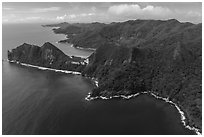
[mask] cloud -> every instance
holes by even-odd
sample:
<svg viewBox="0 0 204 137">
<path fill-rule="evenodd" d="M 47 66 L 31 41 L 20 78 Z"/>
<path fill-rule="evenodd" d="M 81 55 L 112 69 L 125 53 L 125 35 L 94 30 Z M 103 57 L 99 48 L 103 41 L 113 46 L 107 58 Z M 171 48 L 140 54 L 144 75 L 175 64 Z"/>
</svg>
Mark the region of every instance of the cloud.
<svg viewBox="0 0 204 137">
<path fill-rule="evenodd" d="M 57 16 L 56 19 L 59 20 L 63 20 L 68 16 L 66 14 L 62 16 Z"/>
<path fill-rule="evenodd" d="M 95 15 L 95 13 L 83 13 L 79 14 L 72 14 L 68 15 L 66 14 L 62 16 L 57 16 L 56 19 L 59 20 L 73 19 L 80 18 L 84 17 L 91 16 Z"/>
<path fill-rule="evenodd" d="M 143 8 L 142 8 L 137 4 L 123 4 L 119 5 L 116 5 L 109 7 L 108 12 L 111 14 L 118 15 L 133 16 L 137 15 L 138 16 L 159 16 L 161 17 L 170 15 L 172 12 L 171 10 L 165 7 L 155 6 L 149 5 Z"/>
<path fill-rule="evenodd" d="M 69 15 L 68 17 L 72 19 L 77 17 L 77 15 L 73 14 Z"/>
<path fill-rule="evenodd" d="M 6 19 L 4 19 L 3 17 L 2 22 L 4 23 L 9 22 L 9 19 L 4 18 Z"/>
<path fill-rule="evenodd" d="M 187 12 L 186 16 L 193 17 L 202 17 L 202 14 L 198 12 L 190 11 L 188 12 Z"/>
<path fill-rule="evenodd" d="M 6 10 L 13 10 L 13 8 L 8 7 L 4 7 L 1 9 Z"/>
<path fill-rule="evenodd" d="M 181 10 L 177 9 L 175 10 L 174 11 L 174 18 L 179 19 L 180 21 L 187 22 L 185 21 L 189 22 L 196 23 L 201 23 L 202 21 L 202 12 L 200 12 L 193 10 Z"/>
<path fill-rule="evenodd" d="M 79 14 L 78 16 L 82 16 L 83 17 L 95 15 L 95 13 L 81 13 L 83 14 Z"/>
<path fill-rule="evenodd" d="M 47 8 L 37 8 L 31 9 L 31 12 L 38 13 L 48 12 L 51 11 L 58 11 L 62 8 L 58 7 L 51 7 Z"/>
<path fill-rule="evenodd" d="M 62 16 L 57 16 L 56 19 L 59 20 L 64 20 L 70 18 L 68 19 L 73 19 L 77 17 L 75 14 L 72 14 L 68 15 L 66 14 Z"/>
<path fill-rule="evenodd" d="M 96 7 L 92 6 L 94 7 L 91 7 L 91 11 L 95 12 L 96 11 Z"/>
<path fill-rule="evenodd" d="M 15 17 L 17 16 L 13 17 L 12 16 L 8 17 L 3 16 L 2 18 L 2 22 L 5 23 L 30 23 L 41 22 L 56 21 L 56 18 L 46 17 L 36 16 L 22 17 Z"/>
<path fill-rule="evenodd" d="M 174 18 L 182 22 L 187 21 L 195 23 L 199 23 L 202 22 L 202 4 L 196 7 L 190 3 L 186 7 L 186 4 L 169 3 L 165 4 L 157 3 L 107 3 L 88 4 L 72 4 L 68 6 L 61 3 L 63 5 L 55 4 L 48 4 L 51 6 L 40 5 L 36 7 L 38 5 L 22 4 L 17 5 L 13 4 L 3 4 L 2 7 L 2 17 L 3 15 L 2 22 L 14 22 L 14 20 L 18 21 L 19 20 L 23 21 L 24 20 L 32 22 L 36 21 L 37 22 L 48 21 L 46 22 L 53 21 L 60 21 L 83 22 L 91 22 L 96 21 L 108 23 L 110 22 L 131 20 L 140 19 L 153 19 L 157 20 L 158 19 L 163 20 L 170 19 Z M 42 17 L 37 19 L 37 16 Z"/>
<path fill-rule="evenodd" d="M 12 21 L 17 22 L 24 22 L 37 21 L 42 20 L 42 18 L 40 17 L 26 17 L 24 18 L 20 18 Z"/>
<path fill-rule="evenodd" d="M 28 17 L 24 18 L 24 20 L 34 20 L 43 19 L 40 17 Z"/>
<path fill-rule="evenodd" d="M 184 9 L 175 8 L 177 9 L 172 9 L 162 6 L 158 6 L 148 5 L 143 7 L 137 4 L 121 4 L 119 5 L 114 5 L 109 7 L 108 10 L 109 18 L 113 18 L 120 21 L 131 19 L 170 19 L 174 18 L 179 20 L 180 21 L 189 21 L 197 23 L 197 22 L 201 22 L 202 18 L 202 13 L 198 11 L 194 10 Z"/>
<path fill-rule="evenodd" d="M 6 15 L 2 15 L 2 22 L 10 22 L 8 21 L 13 20 L 17 17 L 16 16 L 15 14 L 8 14 Z"/>
</svg>

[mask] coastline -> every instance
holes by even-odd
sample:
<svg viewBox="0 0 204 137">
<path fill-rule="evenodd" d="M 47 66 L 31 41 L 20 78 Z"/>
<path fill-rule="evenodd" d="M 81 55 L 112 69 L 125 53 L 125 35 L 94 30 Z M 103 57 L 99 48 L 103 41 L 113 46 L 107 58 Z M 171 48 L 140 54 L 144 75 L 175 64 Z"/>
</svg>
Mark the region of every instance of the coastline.
<svg viewBox="0 0 204 137">
<path fill-rule="evenodd" d="M 62 43 L 66 43 L 71 44 L 71 47 L 73 47 L 79 50 L 86 50 L 95 51 L 97 49 L 93 48 L 85 48 L 77 46 L 78 47 L 73 46 L 73 44 L 68 42 L 61 42 L 61 40 L 56 42 L 58 44 Z"/>
<path fill-rule="evenodd" d="M 83 50 L 88 50 L 95 51 L 97 49 L 92 48 L 88 48 L 78 47 L 79 46 L 75 47 L 76 49 Z"/>
<path fill-rule="evenodd" d="M 62 70 L 55 69 L 49 68 L 38 66 L 33 65 L 24 63 L 20 63 L 19 61 L 15 61 L 13 60 L 11 61 L 7 59 L 6 61 L 11 62 L 9 63 L 14 63 L 19 64 L 23 66 L 35 68 L 42 70 L 48 70 L 58 72 L 69 74 L 81 75 L 81 73 L 79 72 L 74 71 Z"/>
<path fill-rule="evenodd" d="M 56 42 L 57 44 L 64 43 L 68 43 L 72 45 L 70 46 L 80 50 L 89 50 L 94 51 L 97 49 L 93 48 L 85 48 L 77 46 L 78 47 L 73 46 L 73 44 L 66 41 L 66 40 L 70 39 L 69 38 L 68 34 L 64 34 L 66 39 L 60 40 Z M 58 28 L 57 29 L 61 27 L 56 27 L 46 26 L 42 26 L 45 27 L 51 27 L 54 34 L 58 34 L 59 33 L 55 33 L 54 30 L 54 29 Z M 62 32 L 62 34 L 63 34 L 63 33 Z"/>
<path fill-rule="evenodd" d="M 190 129 L 188 130 L 194 131 L 197 135 L 201 135 L 200 129 L 197 128 L 192 126 L 188 125 L 187 124 L 188 119 L 186 117 L 184 111 L 182 111 L 178 104 L 175 103 L 167 98 L 162 97 L 152 91 L 145 91 L 143 92 L 134 94 L 126 96 L 124 95 L 116 95 L 108 97 L 102 96 L 91 97 L 91 92 L 89 92 L 87 96 L 85 98 L 86 101 L 89 101 L 97 99 L 107 100 L 109 99 L 118 98 L 127 99 L 127 100 L 140 95 L 145 94 L 150 95 L 157 99 L 162 100 L 172 105 L 176 108 L 180 115 L 181 121 L 181 122 L 185 128 Z M 15 63 L 23 66 L 35 68 L 42 70 L 49 70 L 51 71 L 64 73 L 69 74 L 81 75 L 81 73 L 79 72 L 63 70 L 59 70 L 50 68 L 42 67 L 29 64 L 23 63 L 21 63 L 17 61 L 11 61 L 7 59 L 7 60 L 4 59 L 3 61 L 7 61 L 11 63 Z M 86 77 L 90 79 L 91 79 L 96 87 L 99 87 L 99 83 L 97 79 L 98 78 Z"/>
<path fill-rule="evenodd" d="M 97 87 L 99 87 L 99 84 L 97 83 L 99 83 L 97 79 L 97 78 L 92 77 L 84 76 L 85 77 L 92 80 L 93 84 Z"/>
<path fill-rule="evenodd" d="M 86 50 L 95 51 L 97 49 L 93 48 L 85 48 L 77 46 L 76 47 L 71 43 L 70 43 L 65 40 L 69 39 L 68 35 L 64 34 L 66 39 L 57 41 L 56 43 L 58 44 L 63 43 L 67 43 L 72 45 L 70 46 L 80 50 Z M 53 31 L 56 35 L 58 33 L 56 33 Z"/>
<path fill-rule="evenodd" d="M 51 71 L 64 73 L 69 74 L 81 75 L 81 72 L 71 71 L 65 70 L 61 70 L 49 68 L 38 66 L 33 65 L 24 63 L 20 63 L 19 61 L 15 61 L 13 60 L 11 61 L 7 59 L 3 59 L 3 61 L 6 61 L 11 63 L 15 63 L 23 66 L 35 68 L 42 70 L 50 70 Z M 99 87 L 98 83 L 99 83 L 97 79 L 97 78 L 90 77 L 84 76 L 87 78 L 91 79 L 92 80 L 94 85 L 97 87 Z"/>
<path fill-rule="evenodd" d="M 181 121 L 181 122 L 185 128 L 189 129 L 189 130 L 193 131 L 198 135 L 202 135 L 200 129 L 197 128 L 189 125 L 187 124 L 188 118 L 187 119 L 184 112 L 179 106 L 179 105 L 174 102 L 170 100 L 169 99 L 169 98 L 162 97 L 152 91 L 145 91 L 143 92 L 134 94 L 126 96 L 124 95 L 116 95 L 108 97 L 102 96 L 91 97 L 91 92 L 89 92 L 87 96 L 85 98 L 86 101 L 89 101 L 98 99 L 107 100 L 115 98 L 118 98 L 127 99 L 127 100 L 132 98 L 144 94 L 150 95 L 157 99 L 164 101 L 167 103 L 171 104 L 172 105 L 176 108 L 180 115 Z M 98 81 L 94 83 L 97 83 L 96 87 L 97 86 L 98 88 Z"/>
<path fill-rule="evenodd" d="M 188 123 L 188 119 L 185 115 L 185 112 L 180 108 L 182 108 L 179 104 L 172 101 L 167 97 L 167 98 L 159 96 L 158 94 L 153 92 L 154 91 L 146 91 L 144 92 L 138 93 L 130 95 L 124 96 L 126 95 L 117 95 L 108 97 L 104 96 L 101 96 L 91 97 L 91 93 L 89 92 L 87 96 L 86 95 L 85 100 L 89 101 L 97 99 L 101 99 L 106 100 L 116 98 L 127 99 L 127 100 L 132 98 L 135 97 L 140 96 L 138 95 L 145 94 L 150 95 L 157 99 L 164 101 L 172 105 L 176 108 L 180 115 L 181 122 L 185 128 L 186 128 L 193 131 L 198 135 L 201 135 L 201 130 L 195 127 L 191 126 L 186 123 Z M 71 74 L 81 75 L 81 73 L 79 72 L 72 71 L 60 70 L 49 68 L 37 66 L 32 65 L 18 62 L 14 61 L 8 61 L 10 62 L 19 64 L 23 66 L 31 67 L 36 68 L 42 70 L 50 70 L 52 71 L 64 73 Z M 70 46 L 80 50 L 91 50 L 95 51 L 97 49 L 88 48 L 78 47 L 74 47 L 73 44 L 69 43 L 72 45 Z M 94 82 L 94 83 L 96 87 L 99 87 L 98 82 L 96 78 L 86 77 L 90 79 Z M 57 43 L 62 43 L 58 41 Z M 67 43 L 69 42 L 64 42 Z"/>
</svg>

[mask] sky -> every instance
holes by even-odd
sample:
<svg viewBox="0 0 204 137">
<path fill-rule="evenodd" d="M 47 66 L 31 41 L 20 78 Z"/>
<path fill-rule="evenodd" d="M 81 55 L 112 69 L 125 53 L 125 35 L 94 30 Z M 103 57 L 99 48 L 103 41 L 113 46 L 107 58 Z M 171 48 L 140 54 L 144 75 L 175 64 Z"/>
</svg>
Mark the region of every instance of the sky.
<svg viewBox="0 0 204 137">
<path fill-rule="evenodd" d="M 45 23 L 68 22 L 73 23 L 80 22 L 78 23 L 97 22 L 102 22 L 106 23 L 122 21 L 141 19 L 153 19 L 158 20 L 176 19 L 181 22 L 189 22 L 197 24 L 202 22 L 202 2 L 185 2 L 187 3 L 182 2 L 178 3 L 179 2 L 163 2 L 165 3 L 157 2 L 142 2 L 144 3 L 132 2 L 123 3 L 115 2 L 110 3 L 106 2 L 80 2 L 82 3 L 76 2 L 77 3 L 71 2 L 55 2 L 57 3 L 49 2 L 2 2 L 2 20 L 3 24 L 10 23 Z"/>
</svg>

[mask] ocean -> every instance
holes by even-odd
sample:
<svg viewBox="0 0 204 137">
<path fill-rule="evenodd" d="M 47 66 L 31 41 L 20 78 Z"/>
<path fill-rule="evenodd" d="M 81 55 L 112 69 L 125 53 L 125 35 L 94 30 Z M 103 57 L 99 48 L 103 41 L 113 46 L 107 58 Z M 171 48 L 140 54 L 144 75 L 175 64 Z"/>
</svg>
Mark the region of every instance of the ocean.
<svg viewBox="0 0 204 137">
<path fill-rule="evenodd" d="M 34 135 L 38 134 L 46 135 L 61 134 L 59 135 L 74 134 L 83 134 L 87 135 L 89 134 L 102 135 L 113 134 L 117 135 L 146 134 L 146 135 L 153 134 L 195 134 L 194 132 L 187 129 L 182 125 L 180 115 L 175 107 L 163 101 L 147 95 L 141 95 L 128 100 L 122 99 L 100 100 L 86 101 L 85 98 L 90 91 L 94 88 L 93 82 L 89 79 L 79 75 L 67 74 L 22 66 L 8 62 L 4 60 L 2 62 L 2 133 L 5 135 L 14 135 L 18 134 L 25 135 Z M 45 42 L 49 41 L 60 49 L 66 54 L 84 57 L 88 57 L 93 51 L 86 51 L 73 48 L 70 44 L 59 44 L 55 42 L 65 38 L 65 35 L 58 34 L 54 34 L 50 28 L 41 27 L 41 24 L 2 24 L 2 59 L 7 59 L 7 50 L 14 48 L 24 43 L 32 44 L 41 46 Z"/>
</svg>

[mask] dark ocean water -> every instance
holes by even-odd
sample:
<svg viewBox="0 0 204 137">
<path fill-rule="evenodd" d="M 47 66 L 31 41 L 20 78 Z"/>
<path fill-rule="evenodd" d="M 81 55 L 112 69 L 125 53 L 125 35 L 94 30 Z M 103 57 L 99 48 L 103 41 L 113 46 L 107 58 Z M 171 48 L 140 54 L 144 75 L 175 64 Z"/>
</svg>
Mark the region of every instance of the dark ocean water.
<svg viewBox="0 0 204 137">
<path fill-rule="evenodd" d="M 91 81 L 79 75 L 66 74 L 40 70 L 34 68 L 30 68 L 2 61 L 2 128 L 3 134 L 193 134 L 192 132 L 184 128 L 180 120 L 180 115 L 176 109 L 167 103 L 146 95 L 142 95 L 129 100 L 120 99 L 87 101 L 85 99 L 86 96 L 94 87 Z M 41 24 L 23 24 L 19 25 L 3 25 L 3 37 L 2 58 L 6 59 L 7 50 L 15 47 L 25 42 L 38 45 L 42 45 L 46 41 L 51 42 L 67 54 L 72 55 L 87 56 L 91 54 L 91 52 L 74 49 L 70 45 L 62 44 L 56 44 L 55 42 L 64 38 L 64 35 L 57 35 L 53 34 L 50 28 L 44 28 L 39 25 Z"/>
</svg>

